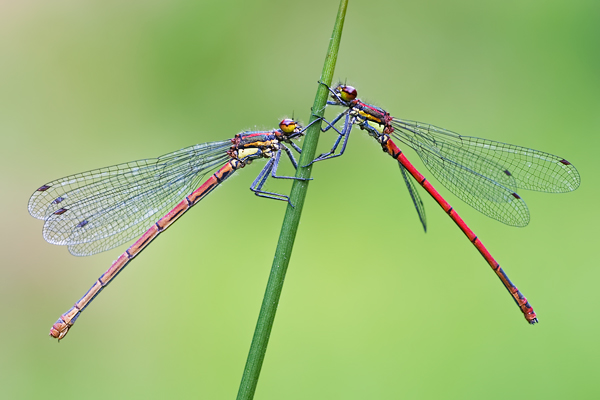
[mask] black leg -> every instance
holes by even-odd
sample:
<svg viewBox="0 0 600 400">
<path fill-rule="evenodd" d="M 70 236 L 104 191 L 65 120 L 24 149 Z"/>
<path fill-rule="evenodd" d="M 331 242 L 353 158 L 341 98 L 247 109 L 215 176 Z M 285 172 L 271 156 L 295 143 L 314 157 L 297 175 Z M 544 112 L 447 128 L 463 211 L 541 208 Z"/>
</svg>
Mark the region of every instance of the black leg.
<svg viewBox="0 0 600 400">
<path fill-rule="evenodd" d="M 319 120 L 323 121 L 327 124 L 326 128 L 321 128 L 321 132 L 325 132 L 331 129 L 334 129 L 337 133 L 341 135 L 342 134 L 334 125 L 345 115 L 351 110 L 347 109 L 334 118 L 331 122 L 328 121 L 324 118 L 314 113 L 311 113 L 312 116 L 317 117 L 317 120 L 313 121 L 309 126 L 313 123 Z M 309 127 L 307 126 L 303 131 L 307 129 Z"/>
<path fill-rule="evenodd" d="M 323 82 L 319 80 L 318 83 L 325 86 L 332 95 L 334 97 L 341 103 L 345 103 L 344 102 L 337 93 L 333 90 L 328 85 Z M 337 104 L 336 102 L 335 104 Z"/>
<path fill-rule="evenodd" d="M 269 162 L 273 160 L 272 164 L 271 173 L 271 177 L 279 179 L 287 179 L 306 180 L 310 180 L 313 178 L 305 178 L 285 176 L 277 176 L 276 174 L 279 164 L 281 154 L 281 150 L 278 150 L 275 155 Z M 283 149 L 285 150 L 289 157 L 295 169 L 298 165 L 291 152 L 287 147 L 282 144 Z"/>
<path fill-rule="evenodd" d="M 366 120 L 364 120 L 356 124 L 360 127 L 361 130 L 366 130 L 370 136 L 374 137 L 375 139 L 380 138 L 383 134 L 383 133 L 379 131 L 368 123 Z"/>
<path fill-rule="evenodd" d="M 323 119 L 327 125 L 327 127 L 323 129 L 322 127 L 321 130 L 323 132 L 329 131 L 328 130 L 333 128 L 338 134 L 342 135 L 342 134 L 334 125 L 345 115 L 349 112 L 349 108 L 334 118 L 331 122 L 326 121 L 328 120 Z"/>
<path fill-rule="evenodd" d="M 333 147 L 330 152 L 322 154 L 312 161 L 309 165 L 315 162 L 337 157 L 338 157 L 344 154 L 349 139 L 351 128 L 352 130 L 351 116 L 347 113 L 343 129 L 339 134 Z M 341 150 L 338 154 L 334 154 L 343 136 L 344 139 Z"/>
<path fill-rule="evenodd" d="M 295 150 L 300 154 L 301 154 L 301 150 L 302 151 L 300 147 L 295 144 L 295 143 L 290 141 L 289 143 L 291 147 Z M 294 167 L 297 168 L 297 165 Z"/>
<path fill-rule="evenodd" d="M 292 205 L 290 201 L 288 196 L 272 192 L 263 191 L 262 188 L 266 181 L 270 175 L 273 168 L 274 162 L 274 158 L 271 158 L 267 163 L 253 182 L 250 188 L 257 196 L 271 199 L 285 201 Z"/>
</svg>

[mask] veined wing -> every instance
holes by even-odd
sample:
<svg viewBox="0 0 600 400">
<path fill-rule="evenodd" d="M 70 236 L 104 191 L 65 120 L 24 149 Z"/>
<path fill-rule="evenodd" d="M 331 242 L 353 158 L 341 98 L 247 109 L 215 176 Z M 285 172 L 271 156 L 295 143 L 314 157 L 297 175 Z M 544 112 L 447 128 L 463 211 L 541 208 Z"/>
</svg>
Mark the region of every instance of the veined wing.
<svg viewBox="0 0 600 400">
<path fill-rule="evenodd" d="M 417 212 L 420 221 L 423 227 L 425 232 L 427 232 L 427 227 L 425 209 L 424 205 L 415 185 L 414 179 L 411 175 L 409 178 L 409 174 L 405 167 L 402 164 L 398 163 L 403 178 L 407 187 L 410 196 Z"/>
<path fill-rule="evenodd" d="M 222 164 L 229 158 L 227 151 L 232 143 L 228 140 L 191 146 L 156 158 L 136 161 L 98 169 L 65 177 L 48 183 L 40 187 L 31 197 L 29 203 L 29 211 L 33 217 L 45 220 L 43 232 L 44 238 L 50 243 L 68 246 L 70 253 L 80 256 L 95 254 L 118 246 L 139 236 L 197 186 L 200 180 L 206 173 Z"/>
<path fill-rule="evenodd" d="M 422 147 L 427 151 L 431 151 L 465 166 L 473 171 L 508 187 L 554 193 L 561 193 L 575 190 L 580 185 L 580 177 L 576 168 L 564 158 L 540 151 L 524 147 L 475 137 L 465 136 L 431 125 L 413 121 L 394 119 L 392 125 L 400 130 L 398 137 L 410 146 Z"/>
<path fill-rule="evenodd" d="M 525 203 L 516 192 L 517 187 L 529 186 L 531 180 L 517 162 L 510 162 L 516 157 L 504 155 L 501 149 L 504 144 L 477 138 L 464 137 L 437 127 L 412 121 L 395 120 L 393 124 L 395 128 L 394 136 L 415 150 L 426 166 L 441 183 L 458 197 L 485 215 L 512 226 L 526 226 L 529 221 L 529 212 Z M 506 165 L 512 165 L 511 169 L 519 172 L 513 174 Z M 508 145 L 515 150 L 519 146 Z"/>
</svg>

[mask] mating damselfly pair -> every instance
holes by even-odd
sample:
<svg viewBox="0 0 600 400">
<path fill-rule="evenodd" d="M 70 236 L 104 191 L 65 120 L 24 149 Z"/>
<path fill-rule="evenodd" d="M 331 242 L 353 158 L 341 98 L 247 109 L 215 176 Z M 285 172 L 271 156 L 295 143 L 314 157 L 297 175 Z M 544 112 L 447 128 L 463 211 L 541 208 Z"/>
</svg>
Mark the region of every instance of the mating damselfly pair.
<svg viewBox="0 0 600 400">
<path fill-rule="evenodd" d="M 292 203 L 287 195 L 263 190 L 268 178 L 287 179 L 305 179 L 276 175 L 283 152 L 296 170 L 299 166 L 291 150 L 301 153 L 301 148 L 292 141 L 302 138 L 306 129 L 293 119 L 284 119 L 275 130 L 245 132 L 235 135 L 233 139 L 192 146 L 159 157 L 126 163 L 68 176 L 48 183 L 38 188 L 30 198 L 29 211 L 32 216 L 44 220 L 43 237 L 50 243 L 67 246 L 72 254 L 80 256 L 91 255 L 111 249 L 138 238 L 93 285 L 83 297 L 52 326 L 50 336 L 62 339 L 85 308 L 146 246 L 181 216 L 236 171 L 256 160 L 266 158 L 266 163 L 249 188 L 258 196 Z M 579 174 L 574 166 L 563 158 L 528 148 L 458 134 L 432 125 L 394 118 L 387 111 L 358 100 L 356 88 L 341 83 L 334 88 L 327 87 L 331 95 L 328 105 L 344 107 L 343 111 L 329 122 L 325 120 L 323 131 L 335 130 L 338 135 L 330 152 L 320 155 L 313 162 L 341 156 L 345 151 L 352 128 L 356 125 L 378 141 L 385 152 L 397 161 L 422 225 L 426 231 L 425 210 L 416 186 L 422 186 L 455 222 L 489 264 L 508 290 L 529 323 L 537 323 L 537 317 L 532 307 L 477 237 L 455 211 L 408 160 L 392 139 L 396 139 L 414 150 L 432 174 L 450 191 L 483 214 L 509 225 L 524 226 L 529 223 L 529 210 L 516 190 L 523 189 L 557 193 L 575 190 L 580 184 Z M 216 169 L 214 173 L 202 183 L 202 177 Z"/>
</svg>

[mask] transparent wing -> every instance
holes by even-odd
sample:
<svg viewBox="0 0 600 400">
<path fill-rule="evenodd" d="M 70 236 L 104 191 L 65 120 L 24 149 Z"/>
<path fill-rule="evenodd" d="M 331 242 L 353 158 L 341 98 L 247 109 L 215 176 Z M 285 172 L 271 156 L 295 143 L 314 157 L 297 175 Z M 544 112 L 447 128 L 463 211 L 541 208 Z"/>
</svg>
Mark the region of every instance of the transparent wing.
<svg viewBox="0 0 600 400">
<path fill-rule="evenodd" d="M 395 129 L 394 136 L 415 150 L 432 174 L 447 188 L 460 198 L 482 213 L 509 225 L 524 226 L 529 222 L 529 214 L 526 204 L 516 193 L 517 188 L 557 193 L 575 190 L 580 185 L 580 179 L 577 169 L 563 158 L 547 153 L 519 146 L 474 137 L 462 136 L 455 133 L 432 125 L 411 121 L 395 119 L 392 123 Z"/>
<path fill-rule="evenodd" d="M 418 215 L 420 221 L 423 227 L 425 232 L 427 232 L 426 216 L 425 211 L 424 205 L 415 185 L 414 178 L 410 177 L 408 172 L 402 164 L 398 163 L 400 169 L 404 180 Z"/>
<path fill-rule="evenodd" d="M 229 158 L 227 151 L 231 145 L 230 140 L 196 145 L 167 154 L 157 158 L 135 161 L 68 176 L 48 183 L 39 188 L 31 197 L 29 203 L 29 211 L 32 216 L 45 220 L 43 235 L 48 242 L 60 245 L 67 245 L 71 253 L 78 256 L 89 255 L 111 249 L 139 236 L 197 186 L 201 178 L 209 171 L 221 165 Z"/>
</svg>

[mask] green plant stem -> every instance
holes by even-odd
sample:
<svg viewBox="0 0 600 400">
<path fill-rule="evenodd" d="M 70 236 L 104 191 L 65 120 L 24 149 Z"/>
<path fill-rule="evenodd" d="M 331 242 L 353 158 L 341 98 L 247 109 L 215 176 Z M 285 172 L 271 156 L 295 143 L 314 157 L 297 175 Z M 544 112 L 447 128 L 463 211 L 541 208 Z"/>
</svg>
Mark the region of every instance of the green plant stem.
<svg viewBox="0 0 600 400">
<path fill-rule="evenodd" d="M 292 250 L 308 186 L 309 180 L 294 180 L 290 196 L 290 200 L 293 207 L 288 204 L 264 298 L 238 393 L 237 400 L 248 400 L 253 399 L 267 347 Z M 339 8 L 320 80 L 328 85 L 331 85 L 344 23 L 348 0 L 340 0 Z M 304 167 L 314 159 L 320 132 L 321 121 L 315 123 L 308 128 L 299 161 L 299 166 L 296 177 L 310 178 L 312 166 Z M 310 118 L 311 123 L 323 115 L 329 93 L 326 87 L 319 84 L 313 107 L 313 113 Z"/>
</svg>

